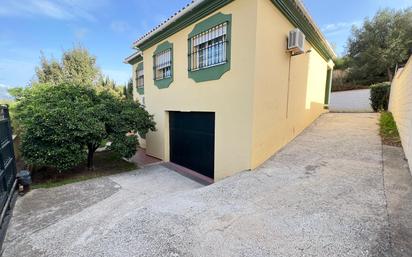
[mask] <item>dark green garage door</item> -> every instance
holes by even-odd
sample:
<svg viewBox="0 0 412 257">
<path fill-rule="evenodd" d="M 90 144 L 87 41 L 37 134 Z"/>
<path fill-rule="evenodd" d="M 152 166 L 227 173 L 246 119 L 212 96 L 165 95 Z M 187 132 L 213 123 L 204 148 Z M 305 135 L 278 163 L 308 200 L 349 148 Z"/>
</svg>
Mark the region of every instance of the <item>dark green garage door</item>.
<svg viewBox="0 0 412 257">
<path fill-rule="evenodd" d="M 214 179 L 214 145 L 215 123 L 215 114 L 207 112 L 169 112 L 170 134 L 170 161 L 190 169 L 210 178 Z"/>
</svg>

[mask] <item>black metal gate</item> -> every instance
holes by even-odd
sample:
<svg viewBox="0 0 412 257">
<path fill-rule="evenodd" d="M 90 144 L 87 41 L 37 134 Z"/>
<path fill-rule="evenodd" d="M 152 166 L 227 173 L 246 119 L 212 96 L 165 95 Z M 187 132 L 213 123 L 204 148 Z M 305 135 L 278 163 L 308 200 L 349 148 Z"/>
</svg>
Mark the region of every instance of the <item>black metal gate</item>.
<svg viewBox="0 0 412 257">
<path fill-rule="evenodd" d="M 170 138 L 170 161 L 195 171 L 214 180 L 214 165 L 215 113 L 207 112 L 169 112 Z"/>
<path fill-rule="evenodd" d="M 10 117 L 8 108 L 5 106 L 0 106 L 0 202 L 1 212 L 0 221 L 3 225 L 3 220 L 6 212 L 9 207 L 10 200 L 13 194 L 16 187 L 16 162 L 14 153 L 13 140 Z"/>
</svg>

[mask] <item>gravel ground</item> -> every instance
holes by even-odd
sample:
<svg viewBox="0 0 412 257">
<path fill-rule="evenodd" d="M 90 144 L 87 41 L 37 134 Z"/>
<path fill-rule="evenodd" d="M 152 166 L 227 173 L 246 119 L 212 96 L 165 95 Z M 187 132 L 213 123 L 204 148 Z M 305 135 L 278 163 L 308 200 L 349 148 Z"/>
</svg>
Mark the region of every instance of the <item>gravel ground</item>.
<svg viewBox="0 0 412 257">
<path fill-rule="evenodd" d="M 291 143 L 253 172 L 242 172 L 209 186 L 204 187 L 160 165 L 151 166 L 138 171 L 47 190 L 35 190 L 17 202 L 5 246 L 4 256 L 57 256 L 61 257 L 102 256 L 124 257 L 133 256 L 220 256 L 225 257 L 254 256 L 277 256 L 281 257 L 296 256 L 411 256 L 397 255 L 396 247 L 402 255 L 411 249 L 401 246 L 409 243 L 411 218 L 407 210 L 397 211 L 404 201 L 410 201 L 406 194 L 410 191 L 412 182 L 399 177 L 399 169 L 392 165 L 393 171 L 386 174 L 383 169 L 383 153 L 378 131 L 376 114 L 325 114 Z M 404 194 L 400 197 L 392 194 L 399 191 L 386 190 L 386 184 L 393 187 L 399 180 L 403 180 Z"/>
</svg>

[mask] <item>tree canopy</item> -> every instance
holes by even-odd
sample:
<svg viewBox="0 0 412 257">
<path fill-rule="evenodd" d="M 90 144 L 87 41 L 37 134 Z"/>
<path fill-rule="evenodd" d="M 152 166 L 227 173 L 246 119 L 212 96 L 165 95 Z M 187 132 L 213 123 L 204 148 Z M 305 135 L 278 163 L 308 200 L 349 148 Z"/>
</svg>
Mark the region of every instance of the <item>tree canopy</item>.
<svg viewBox="0 0 412 257">
<path fill-rule="evenodd" d="M 353 28 L 352 35 L 348 41 L 347 58 L 349 68 L 349 79 L 362 84 L 368 84 L 388 80 L 392 80 L 394 70 L 397 64 L 405 62 L 411 53 L 412 45 L 412 8 L 398 11 L 387 9 L 381 10 L 371 19 L 366 19 L 360 28 Z"/>
<path fill-rule="evenodd" d="M 143 136 L 148 132 L 155 129 L 153 118 L 140 104 L 119 96 L 107 89 L 98 90 L 87 86 L 63 83 L 58 85 L 46 84 L 37 84 L 26 88 L 21 92 L 15 108 L 16 118 L 22 130 L 22 156 L 28 164 L 53 167 L 62 171 L 72 168 L 87 159 L 89 168 L 93 169 L 93 157 L 96 150 L 101 144 L 104 139 L 112 142 L 110 149 L 119 155 L 128 158 L 135 154 L 138 144 L 137 132 Z"/>
<path fill-rule="evenodd" d="M 100 70 L 96 64 L 96 58 L 89 53 L 85 48 L 79 46 L 69 50 L 64 51 L 61 60 L 57 60 L 53 58 L 47 59 L 42 52 L 40 66 L 36 67 L 36 75 L 39 83 L 49 83 L 53 84 L 70 83 L 78 85 L 87 85 L 89 86 L 98 84 L 103 79 Z"/>
<path fill-rule="evenodd" d="M 127 99 L 131 99 L 132 101 L 133 97 L 133 83 L 132 79 L 129 79 L 129 80 L 127 84 L 123 89 L 123 94 Z"/>
</svg>

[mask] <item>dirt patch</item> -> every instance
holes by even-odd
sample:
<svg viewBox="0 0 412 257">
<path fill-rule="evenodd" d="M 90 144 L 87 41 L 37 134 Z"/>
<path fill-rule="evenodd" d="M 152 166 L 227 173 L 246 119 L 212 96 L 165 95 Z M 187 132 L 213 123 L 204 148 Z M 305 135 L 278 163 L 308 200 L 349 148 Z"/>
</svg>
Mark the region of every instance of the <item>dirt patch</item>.
<svg viewBox="0 0 412 257">
<path fill-rule="evenodd" d="M 88 170 L 86 162 L 70 170 L 64 172 L 60 172 L 54 169 L 46 168 L 35 169 L 32 173 L 33 184 L 31 188 L 49 188 L 63 185 L 76 182 L 90 179 L 124 172 L 133 170 L 137 168 L 136 164 L 125 161 L 112 152 L 108 151 L 104 152 L 96 152 L 94 162 L 95 166 L 94 170 Z"/>
</svg>

